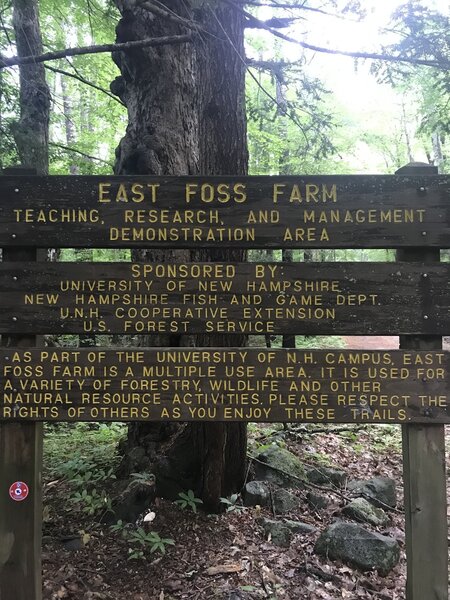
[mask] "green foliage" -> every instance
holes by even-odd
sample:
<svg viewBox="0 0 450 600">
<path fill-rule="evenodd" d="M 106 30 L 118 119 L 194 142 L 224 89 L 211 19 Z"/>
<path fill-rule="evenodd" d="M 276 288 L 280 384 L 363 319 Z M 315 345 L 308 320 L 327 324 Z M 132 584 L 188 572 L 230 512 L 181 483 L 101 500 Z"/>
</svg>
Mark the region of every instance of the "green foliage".
<svg viewBox="0 0 450 600">
<path fill-rule="evenodd" d="M 87 261 L 98 262 L 129 262 L 131 259 L 131 251 L 128 249 L 98 249 L 94 248 L 88 249 L 72 249 L 61 249 L 58 259 L 59 262 L 83 262 Z"/>
<path fill-rule="evenodd" d="M 127 426 L 120 423 L 102 424 L 93 424 L 81 422 L 75 424 L 63 423 L 54 425 L 46 424 L 46 431 L 44 449 L 44 464 L 49 471 L 52 477 L 63 477 L 69 480 L 81 473 L 95 472 L 108 474 L 118 463 L 117 444 L 126 434 Z"/>
<path fill-rule="evenodd" d="M 94 425 L 86 423 L 78 423 L 74 425 L 68 424 L 47 425 L 44 446 L 44 464 L 51 477 L 62 479 L 70 485 L 70 503 L 84 513 L 91 516 L 111 509 L 110 499 L 104 491 L 98 491 L 97 487 L 106 484 L 116 478 L 114 472 L 118 462 L 117 451 L 118 441 L 126 434 L 126 427 L 120 423 Z"/>
<path fill-rule="evenodd" d="M 395 425 L 384 424 L 370 425 L 364 429 L 364 437 L 362 440 L 360 431 L 358 429 L 359 425 L 354 424 L 354 430 L 349 431 L 345 430 L 339 432 L 340 437 L 344 439 L 346 444 L 355 452 L 358 454 L 366 453 L 368 446 L 379 454 L 393 453 L 391 452 L 401 453 L 402 442 L 401 435 L 401 431 L 399 427 Z M 345 429 L 349 428 L 348 424 Z"/>
<path fill-rule="evenodd" d="M 166 554 L 166 547 L 175 545 L 175 541 L 171 538 L 161 538 L 159 533 L 153 531 L 147 532 L 141 527 L 134 530 L 130 530 L 129 526 L 125 524 L 120 520 L 114 525 L 110 526 L 110 530 L 116 533 L 120 533 L 129 546 L 128 551 L 128 560 L 137 560 L 144 559 L 147 552 L 151 554 L 158 552 L 162 554 Z"/>
<path fill-rule="evenodd" d="M 71 495 L 70 500 L 71 503 L 78 505 L 83 512 L 91 516 L 102 511 L 111 510 L 111 500 L 104 492 L 98 493 L 95 487 L 89 491 L 86 488 L 81 491 L 77 491 Z"/>
<path fill-rule="evenodd" d="M 441 68 L 434 68 L 417 65 L 407 65 L 400 63 L 388 63 L 381 61 L 374 64 L 373 71 L 381 81 L 389 83 L 404 95 L 406 104 L 415 106 L 417 127 L 414 133 L 424 146 L 427 156 L 445 173 L 450 167 L 450 147 L 449 143 L 450 125 L 450 115 L 448 109 L 450 98 L 450 47 L 448 35 L 450 28 L 450 19 L 448 14 L 441 13 L 429 6 L 418 2 L 406 2 L 397 8 L 392 17 L 392 26 L 399 34 L 398 41 L 385 46 L 384 51 L 388 54 L 395 54 L 421 60 L 435 61 Z"/>
<path fill-rule="evenodd" d="M 72 479 L 69 480 L 72 485 L 78 488 L 98 482 L 101 482 L 117 478 L 115 477 L 113 468 L 106 470 L 101 468 L 94 471 L 84 471 L 84 464 L 83 469 L 79 469 L 74 475 Z"/>
<path fill-rule="evenodd" d="M 129 540 L 139 545 L 144 549 L 148 549 L 150 553 L 159 552 L 164 555 L 166 551 L 166 546 L 175 544 L 174 540 L 170 538 L 161 538 L 157 532 L 145 532 L 142 528 L 138 528 L 137 531 L 130 532 Z"/>
<path fill-rule="evenodd" d="M 19 93 L 16 76 L 10 69 L 0 70 L 0 169 L 12 165 L 19 164 L 19 160 L 13 134 L 14 124 L 18 118 L 19 110 Z M 0 46 L 0 54 L 8 54 L 11 50 L 13 32 L 12 25 L 12 5 L 6 6 L 1 9 Z"/>
<path fill-rule="evenodd" d="M 366 165 L 357 152 L 362 145 L 372 157 L 380 156 L 379 170 L 390 172 L 407 162 L 407 140 L 400 119 L 395 123 L 392 106 L 368 115 L 355 115 L 332 96 L 309 61 L 311 54 L 292 49 L 263 31 L 247 33 L 247 53 L 254 62 L 247 79 L 247 106 L 251 174 L 340 173 L 362 171 Z M 120 74 L 108 53 L 66 58 L 46 64 L 46 73 L 53 100 L 50 133 L 50 154 L 51 174 L 97 174 L 111 172 L 115 158 L 114 152 L 127 124 L 126 108 L 109 90 L 110 83 Z M 418 121 L 412 134 L 443 172 L 450 167 L 449 146 L 450 120 L 448 108 L 450 89 L 450 50 L 448 41 L 449 17 L 418 1 L 407 2 L 394 13 L 391 33 L 398 32 L 398 41 L 385 46 L 385 53 L 438 61 L 442 69 L 432 69 L 399 63 L 380 62 L 375 69 L 382 81 L 394 84 L 401 92 L 406 91 L 405 104 L 414 109 L 407 117 L 410 123 Z M 50 50 L 112 42 L 120 15 L 115 2 L 100 0 L 40 0 L 39 9 L 44 48 Z M 19 162 L 12 132 L 19 116 L 18 77 L 14 69 L 0 71 L 0 168 Z M 11 6 L 7 4 L 1 11 L 0 52 L 9 55 L 15 53 Z M 330 0 L 324 10 L 358 19 L 365 13 L 360 1 Z M 300 11 L 305 35 L 314 14 Z M 270 9 L 274 17 L 285 18 L 292 12 L 283 7 Z M 256 17 L 266 18 L 259 12 L 259 7 L 249 7 Z"/>
<path fill-rule="evenodd" d="M 117 533 L 118 532 L 122 533 L 123 536 L 124 534 L 126 525 L 125 524 L 122 520 L 118 520 L 116 523 L 116 524 L 110 526 L 110 530 L 113 532 Z"/>
<path fill-rule="evenodd" d="M 143 484 L 147 484 L 154 483 L 155 479 L 155 476 L 151 473 L 141 472 L 143 473 L 132 473 L 131 476 L 134 480 Z"/>
<path fill-rule="evenodd" d="M 195 514 L 197 511 L 197 506 L 203 504 L 203 501 L 199 498 L 195 497 L 193 490 L 189 490 L 186 492 L 180 492 L 178 495 L 179 499 L 174 502 L 184 509 L 189 507 Z"/>
<path fill-rule="evenodd" d="M 320 168 L 321 160 L 331 156 L 336 150 L 333 141 L 334 126 L 331 107 L 326 104 L 323 97 L 328 93 L 318 79 L 307 77 L 300 68 L 283 67 L 283 90 L 280 94 L 280 84 L 275 74 L 258 73 L 247 80 L 247 101 L 248 135 L 251 174 L 285 174 L 303 172 L 315 173 Z"/>
<path fill-rule="evenodd" d="M 225 506 L 226 512 L 242 512 L 248 509 L 240 503 L 241 500 L 240 495 L 235 493 L 230 496 L 229 498 L 223 497 L 220 498 L 220 502 Z"/>
<path fill-rule="evenodd" d="M 46 76 L 52 95 L 52 107 L 50 129 L 50 168 L 52 174 L 98 174 L 112 171 L 115 149 L 126 127 L 126 110 L 119 100 L 109 92 L 109 85 L 119 73 L 108 53 L 66 58 L 46 64 Z M 120 15 L 113 3 L 106 0 L 65 0 L 64 5 L 58 0 L 39 0 L 41 31 L 45 50 L 59 50 L 64 48 L 112 42 L 115 38 L 115 27 Z M 19 90 L 17 72 L 11 69 L 0 71 L 0 167 L 19 163 L 13 135 L 14 125 L 19 117 Z M 0 53 L 15 54 L 11 6 L 6 6 L 1 10 Z"/>
</svg>

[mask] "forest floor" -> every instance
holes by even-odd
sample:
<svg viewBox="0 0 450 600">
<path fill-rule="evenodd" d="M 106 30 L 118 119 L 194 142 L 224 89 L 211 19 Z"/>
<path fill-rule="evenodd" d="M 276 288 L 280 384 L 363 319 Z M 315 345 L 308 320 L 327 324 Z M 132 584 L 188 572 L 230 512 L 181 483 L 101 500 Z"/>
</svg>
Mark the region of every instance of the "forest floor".
<svg viewBox="0 0 450 600">
<path fill-rule="evenodd" d="M 48 427 L 45 447 L 43 568 L 44 568 L 44 599 L 93 600 L 311 600 L 349 599 L 404 600 L 406 572 L 404 545 L 401 438 L 400 427 L 395 425 L 297 426 L 284 430 L 282 425 L 249 425 L 249 453 L 253 455 L 268 444 L 276 443 L 292 451 L 307 465 L 335 466 L 346 470 L 349 479 L 369 479 L 375 476 L 389 476 L 397 482 L 398 508 L 389 512 L 389 523 L 377 531 L 398 540 L 401 548 L 401 561 L 385 578 L 374 572 L 363 573 L 345 564 L 318 557 L 314 552 L 314 544 L 321 530 L 338 517 L 345 502 L 346 488 L 329 493 L 332 503 L 324 509 L 314 511 L 306 501 L 306 490 L 296 490 L 301 508 L 286 516 L 316 526 L 318 533 L 296 534 L 289 548 L 280 548 L 264 537 L 259 521 L 260 515 L 272 517 L 270 509 L 244 508 L 237 502 L 232 511 L 210 516 L 159 498 L 150 509 L 155 513 L 153 522 L 126 526 L 107 527 L 99 522 L 107 497 L 114 494 L 114 469 L 117 464 L 117 442 L 125 433 L 125 427 L 119 424 L 94 426 L 82 423 L 75 426 L 61 425 Z M 142 538 L 151 531 L 158 533 L 166 553 L 150 552 L 157 537 Z M 367 339 L 345 338 L 345 345 L 350 348 L 367 347 Z M 396 348 L 396 338 L 383 338 L 384 343 L 376 348 Z"/>
</svg>

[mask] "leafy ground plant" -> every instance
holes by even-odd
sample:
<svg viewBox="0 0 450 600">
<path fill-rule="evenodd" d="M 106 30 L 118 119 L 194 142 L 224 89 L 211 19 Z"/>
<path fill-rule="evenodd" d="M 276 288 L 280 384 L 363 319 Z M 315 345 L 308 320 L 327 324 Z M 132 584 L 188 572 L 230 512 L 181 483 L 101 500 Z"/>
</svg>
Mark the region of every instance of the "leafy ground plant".
<svg viewBox="0 0 450 600">
<path fill-rule="evenodd" d="M 108 486 L 109 482 L 116 478 L 114 473 L 118 463 L 117 446 L 120 439 L 125 435 L 126 429 L 122 424 L 98 424 L 78 423 L 74 425 L 68 424 L 50 425 L 46 427 L 44 464 L 49 477 L 66 483 L 69 487 L 68 492 L 71 504 L 81 512 L 89 516 L 96 515 L 111 509 L 111 501 L 108 495 L 102 488 Z"/>
<path fill-rule="evenodd" d="M 158 533 L 153 531 L 147 532 L 141 527 L 132 532 L 123 521 L 119 520 L 115 525 L 110 526 L 110 530 L 117 533 L 121 533 L 122 536 L 126 541 L 129 546 L 128 551 L 128 560 L 135 560 L 144 559 L 147 551 L 151 554 L 158 552 L 165 555 L 167 545 L 171 546 L 175 545 L 175 541 L 171 538 L 162 538 Z"/>
<path fill-rule="evenodd" d="M 239 503 L 240 499 L 240 494 L 232 494 L 229 498 L 221 497 L 220 501 L 226 508 L 226 512 L 238 512 L 246 510 L 246 507 Z"/>
<path fill-rule="evenodd" d="M 195 514 L 197 511 L 197 506 L 204 503 L 200 498 L 195 497 L 193 490 L 189 490 L 186 492 L 180 492 L 178 495 L 179 499 L 174 502 L 182 508 L 190 508 Z"/>
<path fill-rule="evenodd" d="M 95 487 L 91 490 L 84 489 L 80 492 L 78 491 L 74 493 L 70 500 L 74 504 L 79 505 L 82 511 L 91 516 L 101 511 L 110 510 L 111 508 L 111 499 L 103 492 L 99 494 Z"/>
<path fill-rule="evenodd" d="M 143 528 L 139 528 L 135 531 L 129 532 L 128 541 L 137 545 L 139 552 L 139 546 L 142 551 L 148 550 L 152 554 L 159 551 L 161 554 L 165 554 L 167 545 L 175 545 L 175 541 L 171 538 L 161 538 L 157 532 L 152 531 L 147 533 Z M 129 558 L 133 558 L 132 553 Z M 131 552 L 137 551 L 135 550 Z"/>
</svg>

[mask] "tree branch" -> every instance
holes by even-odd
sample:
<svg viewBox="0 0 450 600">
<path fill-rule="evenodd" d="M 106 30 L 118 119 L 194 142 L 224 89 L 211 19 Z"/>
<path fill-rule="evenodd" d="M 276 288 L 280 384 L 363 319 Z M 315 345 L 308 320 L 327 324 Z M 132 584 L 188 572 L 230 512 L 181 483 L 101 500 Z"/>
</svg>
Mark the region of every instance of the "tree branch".
<svg viewBox="0 0 450 600">
<path fill-rule="evenodd" d="M 246 0 L 246 5 L 254 6 L 269 7 L 275 9 L 279 9 L 302 10 L 316 13 L 336 19 L 351 23 L 360 23 L 362 22 L 361 18 L 351 18 L 347 15 L 334 13 L 318 8 L 307 6 L 302 3 L 284 3 L 273 0 L 272 2 L 268 1 L 267 2 L 255 0 Z M 378 27 L 379 31 L 390 33 L 394 33 L 400 36 L 404 36 L 403 32 L 397 29 L 382 27 Z"/>
<path fill-rule="evenodd" d="M 360 52 L 356 51 L 348 51 L 336 50 L 317 46 L 289 38 L 286 40 L 297 44 L 307 49 L 322 53 L 345 56 L 353 58 L 358 58 L 391 62 L 403 63 L 433 67 L 443 70 L 450 70 L 450 61 L 444 61 L 432 60 L 400 56 L 396 56 L 384 54 Z"/>
<path fill-rule="evenodd" d="M 334 55 L 347 56 L 346 57 L 376 60 L 427 66 L 437 68 L 443 70 L 450 70 L 450 61 L 446 60 L 432 60 L 408 57 L 366 52 L 337 50 L 314 45 L 295 39 L 280 32 L 267 25 L 267 23 L 258 19 L 229 0 L 226 1 L 247 17 L 252 26 L 267 30 L 275 36 L 288 42 L 295 44 L 312 51 Z"/>
<path fill-rule="evenodd" d="M 77 149 L 54 142 L 49 142 L 49 145 L 70 152 L 78 154 L 85 158 L 89 160 L 93 160 L 104 163 L 105 164 L 112 168 L 115 166 L 111 163 L 102 159 L 85 153 Z"/>
<path fill-rule="evenodd" d="M 152 47 L 173 44 L 182 44 L 192 41 L 192 34 L 185 35 L 163 36 L 163 37 L 132 41 L 121 43 L 116 43 L 73 48 L 67 48 L 63 50 L 48 52 L 38 56 L 14 57 L 8 58 L 0 54 L 0 69 L 17 65 L 41 63 L 71 56 L 123 51 L 147 47 Z"/>
<path fill-rule="evenodd" d="M 262 60 L 258 60 L 250 58 L 247 58 L 246 61 L 247 66 L 253 68 L 271 72 L 277 74 L 282 73 L 284 69 L 286 69 L 292 66 L 296 66 L 298 63 L 287 62 L 283 60 L 279 61 Z"/>
<path fill-rule="evenodd" d="M 275 17 L 268 20 L 264 21 L 265 25 L 271 28 L 284 28 L 289 27 L 302 18 L 300 17 L 293 17 L 281 18 Z M 259 24 L 250 24 L 246 28 L 260 28 Z"/>
<path fill-rule="evenodd" d="M 120 104 L 125 107 L 126 105 L 118 98 L 107 90 L 99 86 L 79 75 L 74 73 L 71 73 L 67 71 L 47 65 L 44 65 L 46 69 L 55 73 L 59 73 L 59 74 L 73 78 L 101 92 L 105 94 Z"/>
<path fill-rule="evenodd" d="M 338 15 L 334 13 L 331 13 L 319 8 L 311 7 L 307 6 L 303 3 L 296 3 L 278 2 L 275 0 L 266 2 L 262 1 L 254 0 L 245 0 L 247 5 L 264 7 L 268 7 L 276 9 L 281 9 L 302 10 L 309 11 L 333 17 L 341 18 L 346 19 L 342 15 Z"/>
</svg>

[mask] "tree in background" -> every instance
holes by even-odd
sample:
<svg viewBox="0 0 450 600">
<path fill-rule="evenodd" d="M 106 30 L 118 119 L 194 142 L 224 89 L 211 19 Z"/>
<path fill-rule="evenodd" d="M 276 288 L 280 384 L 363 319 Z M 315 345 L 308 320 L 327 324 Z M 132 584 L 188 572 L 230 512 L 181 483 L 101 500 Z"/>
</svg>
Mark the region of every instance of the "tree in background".
<svg viewBox="0 0 450 600">
<path fill-rule="evenodd" d="M 408 2 L 397 9 L 392 17 L 392 25 L 401 35 L 401 42 L 385 46 L 385 53 L 397 53 L 411 58 L 424 57 L 435 62 L 438 68 L 431 70 L 419 65 L 396 64 L 380 61 L 374 64 L 373 71 L 383 80 L 404 92 L 406 98 L 416 104 L 418 115 L 416 133 L 423 144 L 430 163 L 434 164 L 444 173 L 450 164 L 449 152 L 450 116 L 449 108 L 450 96 L 450 43 L 449 39 L 450 21 L 448 15 L 439 13 L 420 2 Z"/>
<path fill-rule="evenodd" d="M 44 66 L 40 64 L 21 65 L 19 69 L 19 93 L 18 98 L 20 115 L 18 121 L 10 121 L 10 129 L 15 141 L 20 164 L 25 167 L 31 167 L 41 174 L 48 173 L 48 136 L 50 112 L 50 92 L 46 82 Z M 13 12 L 13 23 L 17 52 L 19 56 L 41 54 L 43 50 L 38 11 L 38 5 L 36 0 L 14 0 L 12 4 Z"/>
</svg>

